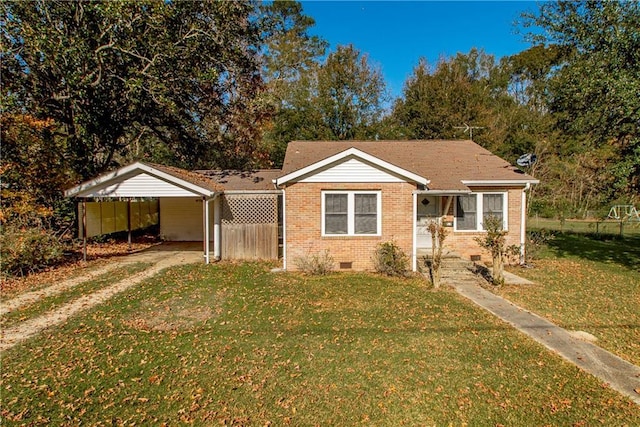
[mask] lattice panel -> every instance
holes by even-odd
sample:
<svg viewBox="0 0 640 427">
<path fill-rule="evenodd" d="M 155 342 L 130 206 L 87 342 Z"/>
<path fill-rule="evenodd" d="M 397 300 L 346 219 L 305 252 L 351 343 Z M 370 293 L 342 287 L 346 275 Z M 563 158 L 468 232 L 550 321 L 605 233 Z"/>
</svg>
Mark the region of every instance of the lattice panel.
<svg viewBox="0 0 640 427">
<path fill-rule="evenodd" d="M 257 195 L 254 194 L 250 195 L 225 195 L 223 199 L 222 212 L 222 224 L 266 224 L 278 222 L 278 210 L 277 195 L 273 194 Z"/>
</svg>

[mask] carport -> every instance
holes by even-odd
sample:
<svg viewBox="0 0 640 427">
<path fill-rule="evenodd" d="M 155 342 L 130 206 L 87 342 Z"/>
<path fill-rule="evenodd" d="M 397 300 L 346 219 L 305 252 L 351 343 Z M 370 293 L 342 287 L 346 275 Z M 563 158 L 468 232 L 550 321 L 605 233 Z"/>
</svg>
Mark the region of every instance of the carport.
<svg viewBox="0 0 640 427">
<path fill-rule="evenodd" d="M 213 245 L 213 257 L 218 260 L 221 256 L 221 201 L 222 187 L 212 180 L 200 174 L 172 167 L 142 162 L 134 163 L 80 184 L 66 191 L 65 196 L 78 200 L 78 209 L 79 237 L 83 239 L 86 259 L 86 237 L 118 231 L 128 231 L 130 237 L 132 229 L 148 224 L 155 219 L 159 222 L 161 239 L 169 241 L 203 241 L 204 262 L 210 263 L 211 242 Z M 154 204 L 147 202 L 157 200 L 157 208 L 154 213 Z M 148 203 L 149 207 L 145 208 L 143 203 Z"/>
</svg>

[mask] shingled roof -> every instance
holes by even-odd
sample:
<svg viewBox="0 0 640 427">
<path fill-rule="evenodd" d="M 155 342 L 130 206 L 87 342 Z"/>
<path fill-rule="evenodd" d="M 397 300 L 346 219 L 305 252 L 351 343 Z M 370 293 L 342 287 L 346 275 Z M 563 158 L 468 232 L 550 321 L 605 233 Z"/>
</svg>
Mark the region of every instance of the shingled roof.
<svg viewBox="0 0 640 427">
<path fill-rule="evenodd" d="M 428 179 L 430 182 L 428 186 L 430 190 L 469 190 L 463 181 L 492 181 L 537 182 L 537 180 L 516 167 L 470 140 L 414 140 L 410 141 L 292 141 L 288 145 L 281 175 L 286 175 L 349 149 L 354 148 L 403 169 Z"/>
<path fill-rule="evenodd" d="M 141 161 L 138 163 L 152 167 L 176 178 L 178 178 L 198 186 L 215 192 L 219 192 L 223 190 L 223 186 L 222 186 L 214 180 L 199 173 L 176 167 Z"/>
<path fill-rule="evenodd" d="M 283 172 L 279 169 L 261 169 L 257 170 L 242 171 L 238 170 L 196 170 L 195 172 L 215 182 L 226 191 L 266 191 L 275 190 L 273 180 L 279 177 Z"/>
</svg>

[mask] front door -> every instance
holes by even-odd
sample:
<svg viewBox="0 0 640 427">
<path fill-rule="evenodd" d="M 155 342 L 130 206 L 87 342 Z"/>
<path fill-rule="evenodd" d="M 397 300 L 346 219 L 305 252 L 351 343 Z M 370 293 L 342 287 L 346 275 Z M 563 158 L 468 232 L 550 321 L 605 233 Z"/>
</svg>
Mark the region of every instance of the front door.
<svg viewBox="0 0 640 427">
<path fill-rule="evenodd" d="M 428 225 L 433 221 L 437 221 L 440 215 L 440 197 L 434 196 L 418 195 L 417 200 L 416 233 L 416 240 L 417 248 L 432 248 L 432 239 L 431 234 L 428 229 Z"/>
</svg>

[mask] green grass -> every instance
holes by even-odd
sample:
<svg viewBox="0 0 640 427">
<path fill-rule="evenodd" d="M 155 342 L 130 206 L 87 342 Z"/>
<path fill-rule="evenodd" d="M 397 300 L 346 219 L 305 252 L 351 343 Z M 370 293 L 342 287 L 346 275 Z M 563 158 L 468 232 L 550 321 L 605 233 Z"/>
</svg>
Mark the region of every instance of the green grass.
<svg viewBox="0 0 640 427">
<path fill-rule="evenodd" d="M 36 317 L 45 313 L 73 300 L 118 282 L 134 274 L 144 270 L 152 264 L 148 263 L 134 263 L 123 267 L 114 269 L 91 280 L 79 284 L 60 293 L 39 299 L 16 310 L 5 314 L 0 319 L 0 327 L 5 328 L 11 327 L 20 322 Z"/>
<path fill-rule="evenodd" d="M 598 337 L 598 345 L 640 366 L 640 237 L 606 238 L 580 234 L 564 233 L 556 236 L 541 254 L 541 259 L 534 262 L 535 268 L 529 269 L 515 268 L 513 272 L 536 282 L 536 286 L 506 286 L 499 292 L 515 303 L 537 313 L 568 329 L 586 331 Z"/>
<path fill-rule="evenodd" d="M 429 291 L 422 280 L 393 280 L 366 274 L 336 274 L 321 278 L 269 273 L 269 264 L 218 265 L 194 265 L 171 269 L 50 332 L 2 354 L 2 412 L 5 424 L 104 425 L 108 424 L 195 425 L 462 425 L 639 425 L 640 408 L 607 387 L 449 290 Z"/>
</svg>

